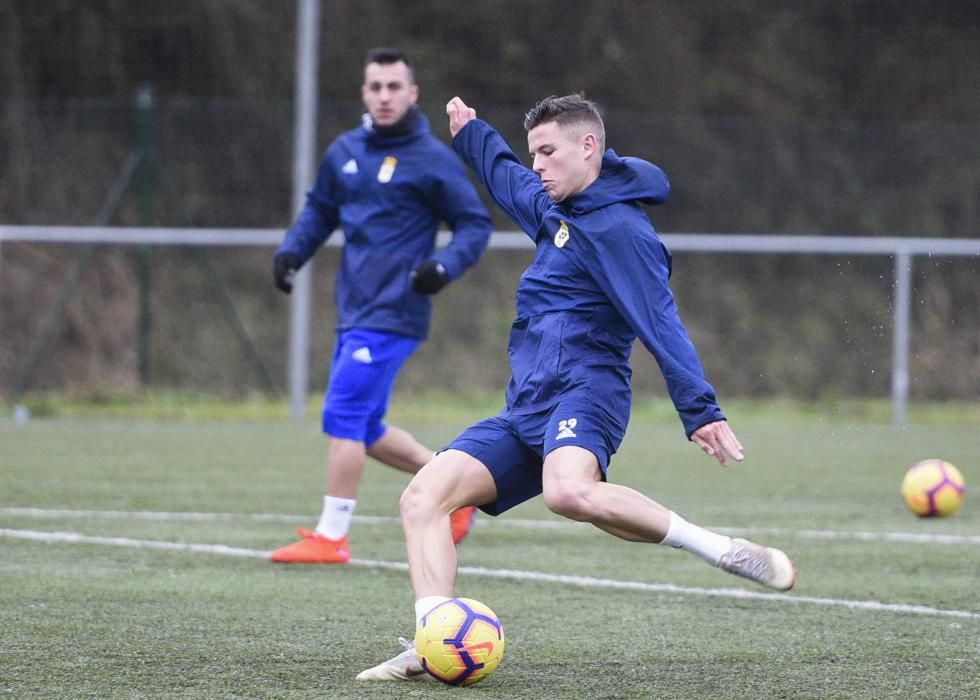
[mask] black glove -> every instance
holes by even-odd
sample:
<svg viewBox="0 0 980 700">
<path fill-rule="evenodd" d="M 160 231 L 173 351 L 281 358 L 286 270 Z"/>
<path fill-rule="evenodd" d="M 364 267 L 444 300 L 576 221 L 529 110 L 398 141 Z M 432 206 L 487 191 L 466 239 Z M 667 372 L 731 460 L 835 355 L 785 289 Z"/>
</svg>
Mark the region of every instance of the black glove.
<svg viewBox="0 0 980 700">
<path fill-rule="evenodd" d="M 282 252 L 274 256 L 273 266 L 274 282 L 276 287 L 287 294 L 291 293 L 293 286 L 293 280 L 297 271 L 301 266 L 300 258 L 296 254 L 289 252 Z"/>
<path fill-rule="evenodd" d="M 410 277 L 412 289 L 418 293 L 431 294 L 435 294 L 450 282 L 449 274 L 440 262 L 430 259 L 422 263 L 410 273 Z"/>
</svg>

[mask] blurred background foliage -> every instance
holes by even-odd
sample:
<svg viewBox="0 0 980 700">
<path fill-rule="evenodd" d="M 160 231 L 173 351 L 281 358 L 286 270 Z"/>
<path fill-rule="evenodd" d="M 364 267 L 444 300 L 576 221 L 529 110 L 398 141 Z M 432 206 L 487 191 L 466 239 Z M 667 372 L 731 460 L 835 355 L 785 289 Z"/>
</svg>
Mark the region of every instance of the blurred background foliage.
<svg viewBox="0 0 980 700">
<path fill-rule="evenodd" d="M 672 199 L 649 213 L 659 231 L 963 237 L 978 237 L 980 221 L 980 4 L 948 0 L 782 2 L 771 0 L 685 2 L 678 0 L 453 1 L 326 0 L 322 8 L 318 148 L 358 123 L 363 56 L 372 45 L 397 45 L 414 56 L 424 107 L 439 138 L 449 141 L 442 106 L 458 93 L 524 154 L 523 113 L 545 94 L 582 91 L 603 105 L 611 147 L 659 163 L 672 178 Z M 153 90 L 149 147 L 174 187 L 171 198 L 161 172 L 150 183 L 149 205 L 130 193 L 111 222 L 119 225 L 288 227 L 290 218 L 296 3 L 284 0 L 0 0 L 0 222 L 14 224 L 92 224 L 139 138 L 136 96 L 143 85 Z M 888 395 L 891 359 L 891 260 L 877 257 L 678 255 L 675 259 L 674 291 L 707 370 L 722 395 L 787 395 L 806 399 Z M 194 251 L 157 248 L 153 253 L 152 383 L 240 395 L 263 388 L 235 343 Z M 531 254 L 490 251 L 474 271 L 439 295 L 432 339 L 411 362 L 402 380 L 403 388 L 500 389 L 508 377 L 505 346 L 515 285 Z M 31 389 L 138 390 L 135 253 L 128 248 L 99 247 L 54 344 L 39 366 Z M 980 295 L 976 259 L 918 259 L 914 274 L 912 398 L 975 398 L 980 390 Z M 4 247 L 0 315 L 0 390 L 6 392 L 81 251 L 73 247 L 9 244 Z M 258 351 L 282 385 L 286 370 L 287 300 L 271 289 L 270 250 L 212 249 L 210 257 Z M 332 289 L 337 249 L 316 258 L 315 391 L 325 382 L 332 341 Z M 640 390 L 662 392 L 660 376 L 644 350 L 634 353 Z M 491 205 L 497 228 L 512 231 L 514 225 Z"/>
</svg>

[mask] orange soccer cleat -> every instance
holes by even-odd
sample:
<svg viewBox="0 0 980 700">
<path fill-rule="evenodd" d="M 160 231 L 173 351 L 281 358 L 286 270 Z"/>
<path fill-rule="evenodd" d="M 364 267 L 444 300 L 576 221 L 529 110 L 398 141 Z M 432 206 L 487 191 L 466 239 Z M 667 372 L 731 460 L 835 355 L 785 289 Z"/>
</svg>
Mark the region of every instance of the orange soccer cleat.
<svg viewBox="0 0 980 700">
<path fill-rule="evenodd" d="M 458 509 L 451 513 L 450 518 L 453 543 L 458 545 L 468 534 L 475 520 L 477 509 L 473 506 L 469 506 Z"/>
<path fill-rule="evenodd" d="M 345 564 L 351 559 L 346 535 L 336 540 L 330 539 L 318 533 L 310 531 L 304 528 L 297 528 L 297 532 L 303 539 L 290 545 L 277 549 L 271 553 L 270 560 L 279 563 L 304 564 Z"/>
</svg>

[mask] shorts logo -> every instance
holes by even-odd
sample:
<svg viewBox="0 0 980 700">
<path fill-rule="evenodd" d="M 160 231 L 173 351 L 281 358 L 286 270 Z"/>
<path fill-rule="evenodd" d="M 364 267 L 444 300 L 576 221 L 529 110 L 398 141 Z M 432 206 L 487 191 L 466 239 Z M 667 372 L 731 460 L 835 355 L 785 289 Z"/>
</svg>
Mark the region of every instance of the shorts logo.
<svg viewBox="0 0 980 700">
<path fill-rule="evenodd" d="M 563 248 L 568 241 L 570 236 L 567 224 L 564 220 L 561 220 L 559 228 L 554 237 L 554 243 L 557 248 Z"/>
<path fill-rule="evenodd" d="M 577 426 L 577 418 L 568 418 L 570 419 L 560 421 L 558 427 L 558 433 L 555 440 L 578 437 L 577 436 L 573 429 Z"/>
<path fill-rule="evenodd" d="M 386 183 L 390 182 L 394 174 L 397 163 L 397 159 L 392 156 L 386 156 L 378 172 L 377 179 L 379 183 Z"/>
<path fill-rule="evenodd" d="M 366 345 L 354 351 L 351 356 L 356 361 L 366 364 L 371 364 L 373 360 L 370 350 Z"/>
</svg>

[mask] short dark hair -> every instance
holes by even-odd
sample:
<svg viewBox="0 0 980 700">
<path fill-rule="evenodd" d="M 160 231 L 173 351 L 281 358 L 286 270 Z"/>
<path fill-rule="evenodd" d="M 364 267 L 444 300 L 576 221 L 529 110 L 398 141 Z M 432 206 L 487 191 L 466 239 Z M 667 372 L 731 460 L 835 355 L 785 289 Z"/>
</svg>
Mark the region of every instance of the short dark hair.
<svg viewBox="0 0 980 700">
<path fill-rule="evenodd" d="M 524 126 L 528 132 L 542 123 L 555 122 L 562 126 L 566 126 L 574 124 L 583 124 L 595 131 L 598 138 L 600 147 L 604 147 L 605 137 L 605 127 L 596 103 L 587 99 L 582 92 L 560 97 L 552 95 L 541 100 L 525 115 Z"/>
<path fill-rule="evenodd" d="M 365 67 L 372 63 L 384 65 L 402 62 L 407 66 L 412 80 L 414 83 L 414 64 L 408 56 L 400 49 L 388 47 L 378 47 L 368 50 L 365 61 Z"/>
</svg>

